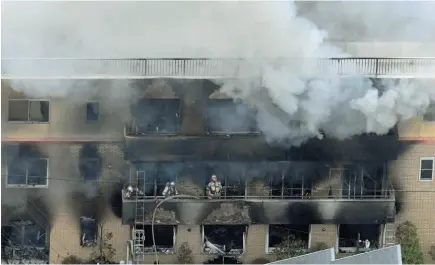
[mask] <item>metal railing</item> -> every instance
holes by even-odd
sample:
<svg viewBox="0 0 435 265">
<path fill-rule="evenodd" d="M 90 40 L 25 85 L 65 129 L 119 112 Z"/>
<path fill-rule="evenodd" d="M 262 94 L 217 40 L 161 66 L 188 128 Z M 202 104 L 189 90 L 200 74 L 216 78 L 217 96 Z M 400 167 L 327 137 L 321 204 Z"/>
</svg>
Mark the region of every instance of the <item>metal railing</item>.
<svg viewBox="0 0 435 265">
<path fill-rule="evenodd" d="M 242 195 L 230 194 L 223 194 L 220 196 L 213 199 L 214 200 L 256 200 L 258 199 L 263 200 L 267 199 L 274 200 L 313 200 L 319 199 L 342 200 L 394 200 L 395 198 L 393 189 L 376 190 L 378 192 L 374 194 L 360 194 L 346 195 L 342 194 L 343 189 L 337 189 L 324 191 L 314 190 L 307 192 L 307 190 L 302 191 L 301 189 L 286 189 L 286 192 L 282 195 L 274 195 L 270 192 L 270 189 L 264 189 L 253 193 L 255 194 L 246 194 Z M 145 200 L 165 199 L 165 196 L 153 195 L 151 196 L 145 195 L 137 197 L 133 196 L 128 198 L 125 196 L 125 192 L 123 189 L 122 194 L 123 200 L 128 201 L 135 201 L 136 199 Z M 197 194 L 189 194 L 203 200 L 209 200 L 207 196 L 201 194 L 199 188 Z M 181 200 L 191 200 L 188 198 L 181 198 Z"/>
<path fill-rule="evenodd" d="M 82 59 L 60 58 L 2 58 L 2 79 L 140 79 L 163 78 L 190 79 L 224 79 L 237 77 L 244 78 L 256 78 L 262 76 L 264 64 L 259 64 L 258 60 L 236 59 L 188 59 L 184 58 L 174 59 Z M 303 71 L 299 74 L 310 76 L 360 76 L 386 78 L 435 78 L 435 58 L 364 58 L 351 57 L 345 58 L 313 59 L 314 61 L 303 59 L 300 69 L 304 69 L 306 63 L 308 72 Z M 295 58 L 294 60 L 275 60 L 281 61 L 297 64 L 299 59 Z M 268 60 L 271 66 L 276 65 L 274 60 Z"/>
</svg>

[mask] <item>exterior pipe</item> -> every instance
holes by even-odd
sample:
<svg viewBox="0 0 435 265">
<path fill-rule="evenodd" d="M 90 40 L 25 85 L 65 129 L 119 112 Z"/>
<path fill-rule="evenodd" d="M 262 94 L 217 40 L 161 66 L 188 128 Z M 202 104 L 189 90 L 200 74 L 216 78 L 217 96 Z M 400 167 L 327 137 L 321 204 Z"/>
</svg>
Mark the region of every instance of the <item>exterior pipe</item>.
<svg viewBox="0 0 435 265">
<path fill-rule="evenodd" d="M 189 195 L 175 195 L 164 199 L 157 204 L 153 212 L 151 224 L 152 231 L 153 249 L 155 256 L 155 260 L 156 264 L 159 264 L 158 255 L 158 253 L 156 247 L 155 241 L 154 224 L 155 216 L 158 208 L 165 202 L 175 198 L 184 198 L 188 197 L 189 198 L 200 199 L 200 198 L 195 196 Z"/>
</svg>

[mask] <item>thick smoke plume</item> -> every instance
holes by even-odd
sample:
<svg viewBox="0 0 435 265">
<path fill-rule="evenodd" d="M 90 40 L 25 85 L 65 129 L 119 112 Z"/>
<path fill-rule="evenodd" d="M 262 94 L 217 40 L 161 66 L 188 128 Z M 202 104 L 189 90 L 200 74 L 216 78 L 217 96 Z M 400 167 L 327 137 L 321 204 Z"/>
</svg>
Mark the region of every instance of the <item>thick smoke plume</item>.
<svg viewBox="0 0 435 265">
<path fill-rule="evenodd" d="M 410 34 L 410 38 L 433 35 L 435 27 L 431 6 L 421 7 L 424 3 L 416 2 L 408 12 L 403 12 L 403 7 L 389 6 L 385 13 L 375 13 L 371 7 L 355 8 L 349 2 L 345 7 L 353 11 L 344 16 L 348 9 L 333 12 L 319 4 L 307 4 L 299 15 L 295 3 L 283 1 L 265 2 L 48 2 L 7 2 L 2 4 L 2 52 L 4 57 L 138 58 L 190 58 L 194 57 L 211 58 L 249 58 L 249 63 L 241 69 L 242 75 L 234 80 L 222 83 L 221 90 L 233 98 L 241 100 L 258 110 L 257 119 L 259 126 L 270 142 L 288 145 L 296 145 L 310 138 L 322 135 L 343 139 L 359 134 L 369 132 L 384 134 L 398 122 L 422 114 L 435 99 L 432 81 L 389 81 L 375 86 L 371 80 L 360 78 L 317 78 L 313 62 L 315 58 L 351 56 L 328 44 L 328 33 L 306 18 L 303 13 L 321 22 L 323 29 L 330 30 L 336 35 L 346 28 L 350 19 L 358 10 L 358 15 L 353 22 L 359 35 L 372 34 L 376 37 L 391 34 L 398 35 L 398 31 L 391 31 L 391 21 L 402 34 Z M 68 85 L 53 82 L 45 83 L 25 81 L 13 84 L 15 89 L 24 91 L 28 94 L 67 96 L 79 90 L 84 95 L 92 93 L 88 83 L 80 84 L 73 82 Z M 109 89 L 111 98 L 132 96 L 121 87 Z M 12 63 L 5 66 L 6 70 L 18 67 Z M 262 76 L 254 75 L 261 68 Z M 353 30 L 346 30 L 343 35 L 347 35 Z M 376 15 L 383 20 L 375 19 Z"/>
</svg>

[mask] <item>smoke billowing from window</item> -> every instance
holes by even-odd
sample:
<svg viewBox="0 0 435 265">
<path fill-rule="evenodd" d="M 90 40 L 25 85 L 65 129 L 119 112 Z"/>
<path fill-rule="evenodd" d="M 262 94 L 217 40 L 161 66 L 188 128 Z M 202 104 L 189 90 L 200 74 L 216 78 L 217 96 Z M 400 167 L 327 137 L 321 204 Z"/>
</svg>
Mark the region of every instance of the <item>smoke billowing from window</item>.
<svg viewBox="0 0 435 265">
<path fill-rule="evenodd" d="M 284 145 L 297 145 L 313 137 L 321 138 L 323 133 L 328 136 L 343 139 L 366 132 L 384 134 L 398 122 L 423 114 L 435 97 L 432 81 L 422 80 L 416 81 L 402 80 L 397 82 L 383 81 L 383 94 L 369 79 L 359 78 L 340 79 L 336 78 L 323 79 L 316 77 L 311 58 L 350 56 L 327 43 L 328 33 L 303 16 L 313 11 L 322 23 L 322 28 L 335 32 L 348 25 L 349 16 L 334 15 L 315 5 L 299 15 L 295 3 L 285 1 L 257 2 L 64 2 L 59 3 L 49 2 L 11 2 L 2 4 L 2 52 L 4 57 L 41 57 L 146 58 L 233 57 L 255 58 L 240 69 L 243 75 L 231 81 L 220 83 L 223 92 L 252 106 L 258 111 L 256 117 L 259 127 L 269 142 Z M 421 36 L 433 34 L 433 13 L 416 6 L 423 3 L 415 3 L 415 8 L 405 12 L 403 7 L 390 5 L 387 13 L 382 13 L 382 20 L 374 20 L 371 8 L 362 9 L 355 20 L 364 30 L 359 30 L 361 36 L 376 29 L 376 36 L 391 33 L 390 27 L 377 27 L 392 24 L 414 39 L 416 31 Z M 13 83 L 14 88 L 35 96 L 91 96 L 89 84 L 104 92 L 105 98 L 119 105 L 128 104 L 135 93 L 125 90 L 129 82 L 112 82 L 107 86 L 102 86 L 100 82 L 35 82 L 24 81 L 20 83 Z M 12 63 L 5 66 L 6 71 L 19 66 Z M 257 69 L 262 69 L 262 76 L 252 75 Z M 300 121 L 300 126 L 294 126 L 294 120 Z M 421 21 L 425 21 L 424 27 L 419 27 Z M 410 16 L 411 12 L 420 12 Z"/>
</svg>

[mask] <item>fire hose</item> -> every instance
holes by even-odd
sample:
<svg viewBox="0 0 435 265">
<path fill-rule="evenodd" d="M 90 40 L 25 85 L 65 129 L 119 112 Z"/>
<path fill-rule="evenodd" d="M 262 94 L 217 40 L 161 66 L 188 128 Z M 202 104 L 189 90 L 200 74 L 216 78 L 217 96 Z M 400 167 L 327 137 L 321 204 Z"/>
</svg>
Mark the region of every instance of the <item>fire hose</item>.
<svg viewBox="0 0 435 265">
<path fill-rule="evenodd" d="M 154 222 L 156 213 L 159 207 L 165 202 L 175 198 L 188 198 L 199 199 L 201 198 L 191 195 L 175 195 L 167 198 L 166 198 L 158 203 L 155 208 L 152 216 L 151 225 L 152 235 L 153 245 L 153 249 L 155 256 L 155 260 L 156 264 L 159 264 L 158 255 L 155 239 L 154 226 Z"/>
</svg>

